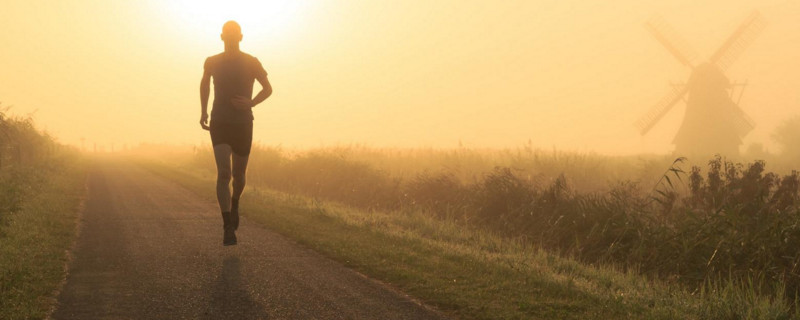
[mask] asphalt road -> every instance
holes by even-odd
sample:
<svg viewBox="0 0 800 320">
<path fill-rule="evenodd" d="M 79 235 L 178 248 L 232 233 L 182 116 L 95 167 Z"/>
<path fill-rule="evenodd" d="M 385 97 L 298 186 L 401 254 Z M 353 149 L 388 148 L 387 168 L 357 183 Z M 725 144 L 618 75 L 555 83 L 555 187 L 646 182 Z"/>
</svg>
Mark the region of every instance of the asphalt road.
<svg viewBox="0 0 800 320">
<path fill-rule="evenodd" d="M 203 199 L 176 184 L 125 161 L 105 159 L 96 161 L 88 177 L 88 196 L 66 282 L 61 292 L 52 318 L 57 319 L 440 319 L 440 315 L 409 298 L 260 226 L 254 225 L 243 216 L 238 233 L 239 245 L 222 247 L 222 221 L 216 203 Z"/>
</svg>

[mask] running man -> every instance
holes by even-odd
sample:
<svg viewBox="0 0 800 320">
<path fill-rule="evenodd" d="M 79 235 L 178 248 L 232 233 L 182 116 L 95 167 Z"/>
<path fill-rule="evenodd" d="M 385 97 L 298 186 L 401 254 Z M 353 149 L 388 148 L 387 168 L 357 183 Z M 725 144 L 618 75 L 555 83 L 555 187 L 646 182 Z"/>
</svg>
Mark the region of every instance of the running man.
<svg viewBox="0 0 800 320">
<path fill-rule="evenodd" d="M 200 123 L 202 128 L 210 132 L 218 173 L 216 189 L 217 197 L 222 214 L 224 231 L 223 245 L 234 245 L 238 242 L 234 233 L 239 224 L 238 206 L 240 198 L 245 186 L 246 168 L 251 148 L 253 127 L 253 117 L 252 108 L 267 99 L 272 93 L 272 88 L 267 78 L 267 73 L 256 58 L 239 50 L 239 44 L 242 39 L 241 27 L 234 21 L 228 21 L 223 25 L 221 38 L 224 43 L 224 52 L 207 58 L 205 62 L 200 88 L 201 102 L 201 114 Z M 212 77 L 214 84 L 214 98 L 210 122 L 207 109 L 210 92 L 210 81 Z M 251 99 L 255 79 L 261 84 L 262 89 L 255 97 Z M 231 195 L 231 177 L 234 192 Z"/>
</svg>

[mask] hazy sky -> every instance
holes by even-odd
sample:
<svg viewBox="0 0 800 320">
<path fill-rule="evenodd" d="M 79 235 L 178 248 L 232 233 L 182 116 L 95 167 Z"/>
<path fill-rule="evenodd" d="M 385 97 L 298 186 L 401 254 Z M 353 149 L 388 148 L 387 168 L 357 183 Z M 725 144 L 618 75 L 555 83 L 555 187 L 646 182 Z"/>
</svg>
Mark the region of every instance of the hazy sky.
<svg viewBox="0 0 800 320">
<path fill-rule="evenodd" d="M 770 24 L 727 72 L 731 80 L 749 81 L 741 106 L 758 124 L 745 143 L 763 143 L 775 151 L 769 135 L 783 118 L 800 113 L 800 1 L 711 0 L 523 1 L 420 0 L 372 1 L 244 1 L 0 0 L 0 102 L 19 115 L 33 112 L 38 124 L 66 143 L 79 144 L 82 136 L 88 143 L 130 145 L 141 142 L 200 143 L 210 139 L 199 127 L 199 82 L 205 57 L 221 52 L 220 29 L 224 20 L 239 19 L 243 27 L 242 50 L 257 56 L 268 71 L 275 95 L 255 109 L 255 140 L 265 144 L 298 147 L 358 143 L 381 146 L 484 147 L 514 147 L 530 141 L 538 147 L 607 153 L 665 152 L 670 146 L 685 107 L 679 104 L 648 136 L 640 137 L 632 124 L 667 91 L 669 82 L 685 81 L 690 71 L 679 64 L 643 29 L 643 23 L 656 14 L 661 16 L 703 57 L 710 55 L 753 9 L 758 9 Z"/>
</svg>

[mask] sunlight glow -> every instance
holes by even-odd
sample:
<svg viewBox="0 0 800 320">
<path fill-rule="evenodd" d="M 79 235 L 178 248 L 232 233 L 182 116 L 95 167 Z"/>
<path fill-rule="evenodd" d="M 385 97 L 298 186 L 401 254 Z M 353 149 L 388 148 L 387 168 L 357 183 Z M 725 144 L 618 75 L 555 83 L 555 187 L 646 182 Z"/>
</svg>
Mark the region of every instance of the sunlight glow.
<svg viewBox="0 0 800 320">
<path fill-rule="evenodd" d="M 300 0 L 241 0 L 225 1 L 203 0 L 175 0 L 162 3 L 168 7 L 169 18 L 177 18 L 175 22 L 178 26 L 204 38 L 211 34 L 219 34 L 224 21 L 235 20 L 242 26 L 243 33 L 246 38 L 259 37 L 283 37 L 295 32 L 302 22 L 299 18 L 308 2 Z"/>
</svg>

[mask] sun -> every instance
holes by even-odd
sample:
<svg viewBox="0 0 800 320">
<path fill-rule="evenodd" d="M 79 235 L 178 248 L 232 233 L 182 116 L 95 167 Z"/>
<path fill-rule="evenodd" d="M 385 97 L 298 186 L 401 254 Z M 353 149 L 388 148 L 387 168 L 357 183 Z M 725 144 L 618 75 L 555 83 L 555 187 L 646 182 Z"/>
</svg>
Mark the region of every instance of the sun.
<svg viewBox="0 0 800 320">
<path fill-rule="evenodd" d="M 236 20 L 242 27 L 243 33 L 246 38 L 281 37 L 296 31 L 300 23 L 300 18 L 308 2 L 301 0 L 231 0 L 227 1 L 197 0 L 172 0 L 163 2 L 163 5 L 168 6 L 169 15 L 180 27 L 203 37 L 220 33 L 222 24 L 229 20 Z"/>
</svg>

